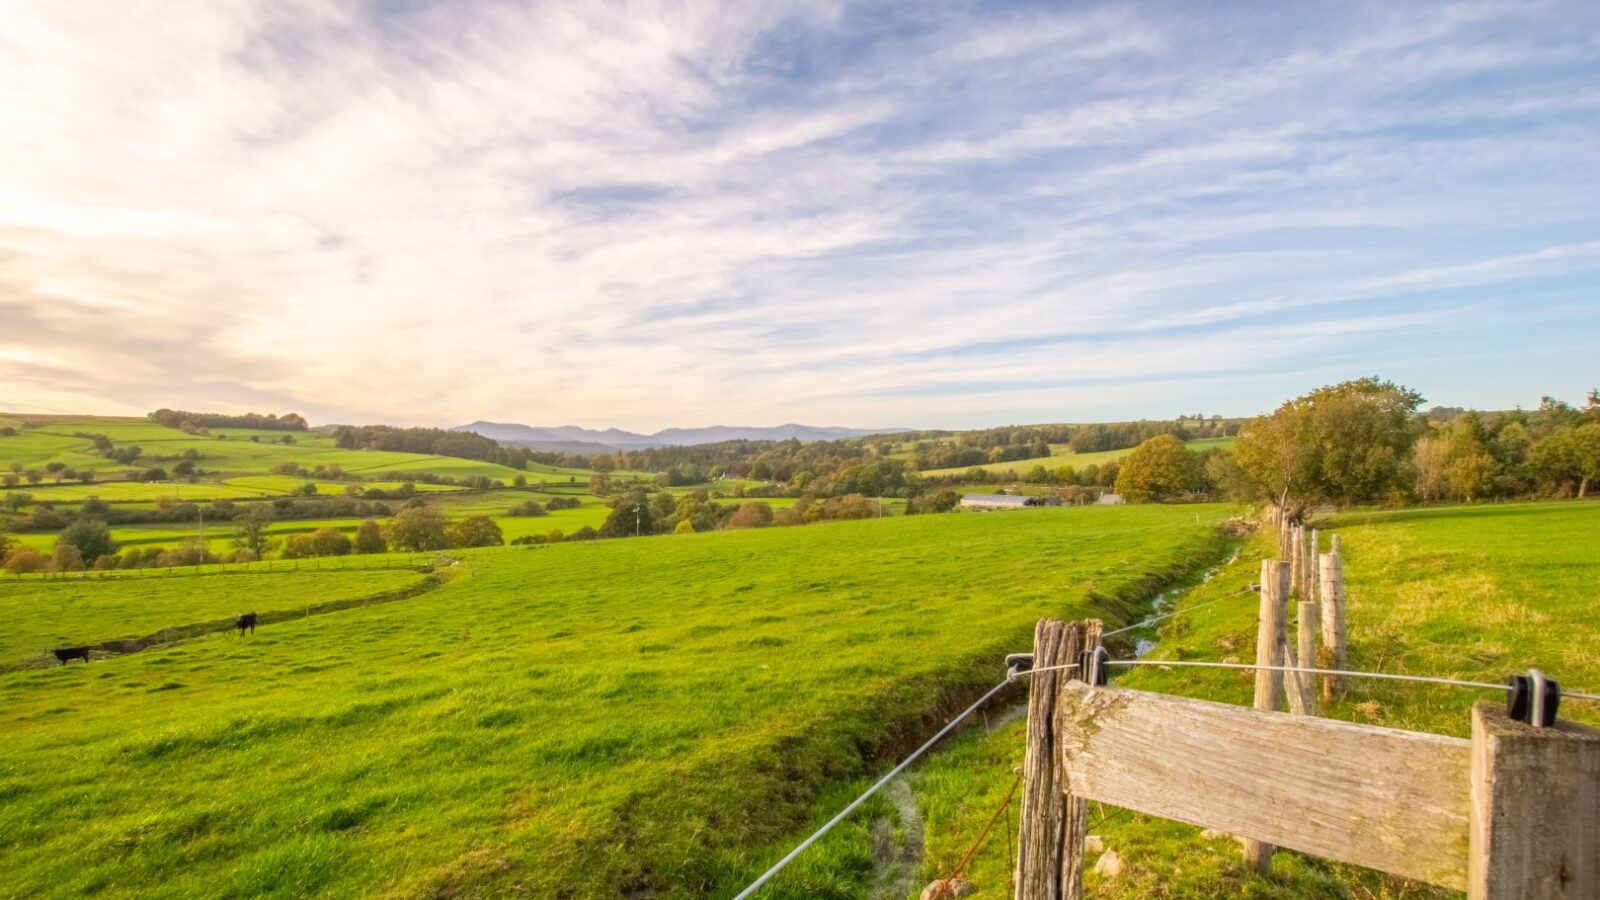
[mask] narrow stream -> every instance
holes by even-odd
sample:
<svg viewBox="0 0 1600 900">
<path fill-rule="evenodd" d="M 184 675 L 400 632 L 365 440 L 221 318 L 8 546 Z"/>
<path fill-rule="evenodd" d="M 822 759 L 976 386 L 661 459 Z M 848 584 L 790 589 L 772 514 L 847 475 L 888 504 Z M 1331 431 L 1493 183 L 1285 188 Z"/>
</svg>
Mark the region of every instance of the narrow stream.
<svg viewBox="0 0 1600 900">
<path fill-rule="evenodd" d="M 1156 595 L 1146 621 L 1171 613 L 1182 598 L 1198 587 L 1208 583 L 1216 576 L 1239 559 L 1239 547 L 1235 546 L 1232 556 L 1205 570 L 1197 581 L 1170 588 Z M 1135 640 L 1134 658 L 1143 658 L 1156 647 L 1159 639 L 1159 622 L 1154 622 L 1131 632 Z"/>
</svg>

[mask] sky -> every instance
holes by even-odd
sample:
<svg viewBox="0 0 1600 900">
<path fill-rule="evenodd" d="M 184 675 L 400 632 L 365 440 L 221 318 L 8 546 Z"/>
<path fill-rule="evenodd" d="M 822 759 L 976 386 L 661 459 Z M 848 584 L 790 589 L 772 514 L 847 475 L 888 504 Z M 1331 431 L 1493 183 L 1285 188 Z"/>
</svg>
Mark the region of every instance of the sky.
<svg viewBox="0 0 1600 900">
<path fill-rule="evenodd" d="M 647 430 L 716 424 L 946 427 L 1258 413 L 1319 385 L 1374 374 L 1415 387 L 1433 404 L 1505 409 L 1553 394 L 1575 402 L 1600 380 L 1600 3 L 821 3 L 171 2 L 0 0 L 0 410 L 138 415 L 154 408 L 301 413 L 316 421 L 451 425 L 480 419 Z"/>
</svg>

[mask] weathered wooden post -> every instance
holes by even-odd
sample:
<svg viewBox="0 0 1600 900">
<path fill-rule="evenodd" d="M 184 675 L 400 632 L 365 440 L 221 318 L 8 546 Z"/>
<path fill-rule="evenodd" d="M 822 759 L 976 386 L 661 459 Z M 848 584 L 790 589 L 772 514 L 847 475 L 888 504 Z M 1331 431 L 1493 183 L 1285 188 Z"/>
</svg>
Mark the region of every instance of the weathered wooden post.
<svg viewBox="0 0 1600 900">
<path fill-rule="evenodd" d="M 1510 719 L 1500 705 L 1480 701 L 1472 710 L 1471 793 L 1467 875 L 1468 900 L 1530 900 L 1548 898 L 1595 900 L 1600 897 L 1600 732 L 1564 721 L 1541 729 Z"/>
<path fill-rule="evenodd" d="M 1336 534 L 1332 537 L 1330 553 L 1319 555 L 1322 638 L 1324 649 L 1323 668 L 1345 669 L 1349 666 L 1346 642 L 1346 596 L 1342 574 L 1342 560 L 1340 554 L 1340 536 Z M 1342 696 L 1344 691 L 1344 677 L 1330 675 L 1323 678 L 1323 698 L 1330 701 Z"/>
<path fill-rule="evenodd" d="M 1055 781 L 1054 705 L 1058 682 L 1066 671 L 1036 671 L 1066 664 L 1069 660 L 1076 663 L 1078 647 L 1066 645 L 1069 630 L 1076 645 L 1076 632 L 1059 620 L 1043 619 L 1036 624 L 1032 666 L 1035 672 L 1030 678 L 1023 789 L 1021 805 L 1017 869 L 1015 881 L 1017 900 L 1062 900 L 1059 888 L 1060 856 L 1064 841 L 1065 795 Z"/>
<path fill-rule="evenodd" d="M 1300 580 L 1300 560 L 1303 543 L 1300 533 L 1300 528 L 1297 524 L 1290 531 L 1288 537 L 1288 545 L 1280 555 L 1289 564 L 1291 585 L 1296 591 Z"/>
<path fill-rule="evenodd" d="M 1281 666 L 1283 662 L 1285 602 L 1289 591 L 1290 567 L 1286 561 L 1263 560 L 1260 580 L 1261 594 L 1259 607 L 1256 664 L 1262 666 Z M 1254 705 L 1257 710 L 1280 711 L 1285 698 L 1283 673 L 1269 669 L 1256 669 Z M 1269 872 L 1274 849 L 1272 845 L 1246 838 L 1243 842 L 1244 862 L 1262 872 Z"/>
<path fill-rule="evenodd" d="M 1320 625 L 1319 604 L 1313 599 L 1302 599 L 1297 606 L 1297 665 L 1306 668 L 1316 667 L 1318 662 L 1317 635 Z M 1300 695 L 1302 699 L 1300 713 L 1306 715 L 1317 715 L 1316 698 L 1316 676 L 1310 673 L 1295 673 Z"/>
<path fill-rule="evenodd" d="M 1061 900 L 1079 900 L 1082 896 L 1082 875 L 1085 861 L 1089 802 L 1087 798 L 1074 795 L 1070 790 L 1061 754 L 1057 752 L 1052 756 L 1057 768 L 1055 775 L 1056 783 L 1065 796 L 1064 837 L 1061 859 Z M 1101 645 L 1102 623 L 1098 620 L 1087 620 L 1075 625 L 1080 634 L 1079 645 L 1086 654 L 1093 654 Z M 1095 673 L 1082 669 L 1067 671 L 1062 683 L 1073 680 L 1088 681 Z M 1052 712 L 1052 726 L 1059 737 L 1061 727 Z"/>
<path fill-rule="evenodd" d="M 1319 577 L 1318 565 L 1319 537 L 1318 528 L 1309 529 L 1304 564 L 1302 568 L 1301 601 L 1309 600 L 1316 601 Z"/>
<path fill-rule="evenodd" d="M 1077 668 L 1035 673 L 1031 677 L 1015 891 L 1016 900 L 1079 900 L 1082 893 L 1082 866 L 1087 828 L 1087 801 L 1067 795 L 1056 733 L 1056 702 L 1062 682 L 1083 677 Z M 1033 670 L 1079 663 L 1081 650 L 1100 647 L 1101 622 L 1097 621 L 1067 623 L 1056 620 L 1042 620 L 1036 625 Z"/>
</svg>

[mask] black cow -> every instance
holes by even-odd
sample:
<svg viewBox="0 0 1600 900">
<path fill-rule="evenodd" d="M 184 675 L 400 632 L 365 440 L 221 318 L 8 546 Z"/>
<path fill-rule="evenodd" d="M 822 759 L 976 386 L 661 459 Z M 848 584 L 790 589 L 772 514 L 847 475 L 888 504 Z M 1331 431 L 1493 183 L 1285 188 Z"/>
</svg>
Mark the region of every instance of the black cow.
<svg viewBox="0 0 1600 900">
<path fill-rule="evenodd" d="M 89 660 L 89 654 L 90 648 L 86 646 L 84 647 L 64 648 L 52 650 L 54 655 L 63 666 L 73 659 L 81 659 L 87 664 Z"/>
<path fill-rule="evenodd" d="M 258 620 L 258 614 L 255 612 L 250 612 L 236 617 L 235 626 L 238 630 L 239 636 L 243 636 L 247 629 L 253 636 Z"/>
</svg>

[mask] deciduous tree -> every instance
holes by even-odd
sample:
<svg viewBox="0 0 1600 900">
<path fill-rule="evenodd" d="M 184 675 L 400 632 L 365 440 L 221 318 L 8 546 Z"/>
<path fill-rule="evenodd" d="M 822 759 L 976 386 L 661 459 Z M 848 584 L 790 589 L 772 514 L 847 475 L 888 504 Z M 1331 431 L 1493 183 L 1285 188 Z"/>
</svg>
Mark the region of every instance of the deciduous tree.
<svg viewBox="0 0 1600 900">
<path fill-rule="evenodd" d="M 1187 448 L 1176 436 L 1168 434 L 1151 438 L 1143 442 L 1122 461 L 1115 484 L 1116 492 L 1134 503 L 1155 500 L 1198 489 L 1201 475 L 1201 464 L 1198 456 Z"/>
</svg>

